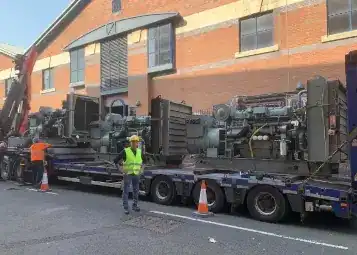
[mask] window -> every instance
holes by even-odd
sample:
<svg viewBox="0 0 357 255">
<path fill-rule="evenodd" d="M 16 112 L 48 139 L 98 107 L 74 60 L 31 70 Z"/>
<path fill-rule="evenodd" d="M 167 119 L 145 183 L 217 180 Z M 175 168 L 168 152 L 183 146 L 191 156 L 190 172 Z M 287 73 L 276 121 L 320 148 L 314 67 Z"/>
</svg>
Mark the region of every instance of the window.
<svg viewBox="0 0 357 255">
<path fill-rule="evenodd" d="M 148 34 L 148 66 L 149 72 L 153 72 L 162 71 L 166 70 L 173 69 L 174 65 L 173 66 L 174 60 L 174 42 L 175 44 L 174 35 L 174 31 L 171 23 L 155 27 L 149 29 Z"/>
<path fill-rule="evenodd" d="M 330 35 L 350 31 L 357 29 L 357 0 L 327 0 L 328 20 L 328 35 Z"/>
<path fill-rule="evenodd" d="M 84 82 L 84 75 L 85 59 L 84 48 L 76 50 L 70 52 L 70 67 L 71 71 L 70 78 L 70 83 L 75 83 Z"/>
<path fill-rule="evenodd" d="M 115 13 L 120 11 L 121 9 L 121 0 L 112 0 L 112 13 Z"/>
<path fill-rule="evenodd" d="M 46 90 L 54 88 L 53 70 L 52 68 L 51 68 L 49 69 L 47 69 L 43 70 L 43 77 L 42 86 L 42 90 Z"/>
<path fill-rule="evenodd" d="M 240 21 L 240 51 L 242 52 L 266 47 L 273 46 L 274 42 L 274 22 L 273 13 L 271 12 L 269 13 L 261 14 L 257 16 L 247 18 Z"/>
<path fill-rule="evenodd" d="M 6 98 L 10 90 L 13 80 L 13 78 L 9 78 L 5 80 L 5 96 Z"/>
</svg>

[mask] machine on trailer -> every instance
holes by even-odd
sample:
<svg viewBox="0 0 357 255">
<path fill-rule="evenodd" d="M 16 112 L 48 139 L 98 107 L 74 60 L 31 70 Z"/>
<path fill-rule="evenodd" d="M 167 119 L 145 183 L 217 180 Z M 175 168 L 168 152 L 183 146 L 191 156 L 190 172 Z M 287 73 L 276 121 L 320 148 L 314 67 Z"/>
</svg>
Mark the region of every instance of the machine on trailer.
<svg viewBox="0 0 357 255">
<path fill-rule="evenodd" d="M 220 212 L 227 203 L 232 209 L 240 205 L 246 205 L 250 213 L 255 219 L 272 222 L 280 221 L 291 211 L 300 213 L 303 220 L 308 212 L 329 211 L 339 217 L 348 219 L 356 216 L 357 160 L 357 128 L 357 116 L 354 110 L 357 106 L 356 96 L 357 86 L 357 52 L 352 52 L 346 58 L 347 92 L 348 109 L 346 106 L 346 92 L 338 81 L 328 81 L 321 77 L 316 77 L 308 81 L 307 91 L 303 92 L 289 93 L 287 102 L 281 95 L 274 95 L 281 98 L 285 105 L 262 105 L 263 98 L 248 98 L 233 109 L 226 106 L 217 107 L 215 113 L 216 119 L 206 116 L 194 116 L 186 118 L 189 150 L 196 153 L 205 154 L 203 158 L 223 156 L 232 160 L 238 157 L 250 156 L 251 151 L 262 162 L 273 162 L 274 164 L 261 165 L 259 170 L 255 161 L 243 169 L 221 169 L 205 167 L 192 169 L 188 168 L 146 168 L 141 181 L 141 193 L 151 197 L 154 202 L 169 205 L 178 197 L 185 201 L 192 199 L 198 204 L 200 189 L 200 180 L 206 180 L 209 209 L 214 212 Z M 121 188 L 121 173 L 113 166 L 101 162 L 80 160 L 69 162 L 53 159 L 52 166 L 60 179 L 84 184 Z M 344 160 L 347 153 L 351 167 L 349 176 L 342 176 L 336 172 L 338 162 Z M 304 171 L 278 168 L 284 164 L 297 161 L 310 166 Z M 307 100 L 303 100 L 303 93 L 307 93 Z M 311 125 L 315 126 L 312 130 Z"/>
<path fill-rule="evenodd" d="M 157 97 L 151 101 L 151 116 L 123 116 L 109 112 L 104 119 L 100 118 L 100 104 L 98 98 L 74 94 L 67 94 L 67 99 L 63 104 L 63 109 L 53 109 L 49 107 L 41 107 L 38 112 L 31 114 L 29 118 L 29 127 L 26 135 L 19 137 L 12 137 L 8 139 L 7 155 L 11 152 L 11 156 L 2 161 L 3 166 L 1 170 L 4 179 L 12 179 L 27 181 L 32 179 L 31 168 L 29 164 L 29 153 L 28 148 L 33 138 L 37 137 L 53 146 L 48 149 L 49 161 L 49 176 L 53 175 L 51 164 L 52 160 L 63 160 L 67 162 L 73 160 L 96 161 L 95 164 L 111 161 L 126 145 L 129 137 L 135 133 L 141 137 L 148 165 L 160 166 L 171 165 L 181 165 L 183 157 L 187 154 L 185 131 L 185 118 L 192 114 L 192 107 L 184 104 L 177 103 Z"/>
<path fill-rule="evenodd" d="M 213 109 L 213 116 L 191 116 L 187 121 L 187 130 L 188 150 L 190 154 L 198 154 L 195 158 L 197 167 L 241 170 L 252 169 L 265 172 L 268 167 L 272 172 L 297 174 L 308 176 L 317 167 L 346 140 L 347 128 L 347 109 L 346 88 L 338 81 L 327 81 L 322 77 L 318 77 L 308 81 L 307 89 L 301 88 L 295 92 L 254 96 L 238 97 L 233 104 L 225 104 L 215 105 Z M 330 175 L 338 172 L 340 162 L 347 160 L 347 147 L 343 147 L 321 170 L 318 174 Z"/>
<path fill-rule="evenodd" d="M 185 119 L 192 114 L 192 107 L 184 104 L 178 103 L 158 97 L 151 100 L 151 107 L 150 116 L 124 116 L 109 112 L 104 119 L 92 122 L 89 127 L 92 147 L 99 152 L 104 153 L 119 153 L 125 147 L 128 142 L 128 137 L 135 134 L 141 137 L 141 144 L 148 158 L 157 163 L 159 162 L 177 165 L 181 164 L 183 156 L 187 155 L 186 142 L 186 134 Z"/>
<path fill-rule="evenodd" d="M 357 215 L 356 199 L 357 183 L 357 115 L 354 111 L 357 107 L 357 51 L 346 55 L 347 92 L 339 81 L 328 81 L 321 77 L 316 77 L 308 81 L 306 91 L 300 91 L 286 95 L 273 95 L 275 99 L 264 97 L 248 97 L 243 100 L 239 99 L 236 106 L 221 105 L 216 107 L 214 116 L 193 116 L 189 107 L 167 101 L 161 99 L 152 103 L 152 116 L 150 129 L 152 151 L 164 155 L 175 155 L 183 153 L 186 148 L 186 135 L 189 152 L 202 155 L 199 160 L 222 160 L 222 167 L 217 167 L 217 163 L 208 162 L 215 167 L 209 167 L 203 162 L 204 167 L 195 169 L 180 167 L 175 168 L 147 167 L 141 179 L 140 188 L 142 195 L 150 196 L 155 203 L 168 205 L 178 198 L 185 202 L 191 199 L 198 204 L 201 180 L 206 180 L 209 209 L 216 213 L 221 211 L 227 203 L 233 209 L 240 205 L 246 205 L 250 213 L 255 219 L 272 222 L 280 221 L 291 211 L 300 213 L 302 219 L 310 212 L 328 211 L 333 213 L 338 217 L 349 219 Z M 61 180 L 89 185 L 94 185 L 121 188 L 122 175 L 117 168 L 107 161 L 99 159 L 101 154 L 90 148 L 82 148 L 75 146 L 71 151 L 58 147 L 54 147 L 48 160 L 48 166 L 51 174 Z M 348 176 L 343 176 L 337 171 L 347 154 L 350 164 Z M 120 129 L 120 123 L 127 123 L 123 121 L 103 132 L 111 132 Z M 234 160 L 245 160 L 250 163 L 241 168 Z M 229 160 L 234 164 L 235 168 L 225 165 Z M 277 98 L 281 98 L 283 105 L 276 105 Z M 111 143 L 102 141 L 100 145 Z"/>
</svg>

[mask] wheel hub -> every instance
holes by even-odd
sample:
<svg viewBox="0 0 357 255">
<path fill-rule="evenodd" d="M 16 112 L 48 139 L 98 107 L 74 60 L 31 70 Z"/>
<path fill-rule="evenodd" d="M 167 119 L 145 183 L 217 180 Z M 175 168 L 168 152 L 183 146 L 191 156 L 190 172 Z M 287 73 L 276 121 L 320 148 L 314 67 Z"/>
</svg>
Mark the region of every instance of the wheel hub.
<svg viewBox="0 0 357 255">
<path fill-rule="evenodd" d="M 169 185 L 165 182 L 164 181 L 160 181 L 158 185 L 157 184 L 156 192 L 155 192 L 157 197 L 162 200 L 166 199 L 169 194 L 170 190 L 170 189 Z"/>
<path fill-rule="evenodd" d="M 216 200 L 215 194 L 208 186 L 206 189 L 207 199 L 207 203 L 209 207 L 211 207 L 215 204 Z"/>
<path fill-rule="evenodd" d="M 258 212 L 262 215 L 268 216 L 273 214 L 276 212 L 277 208 L 277 204 L 275 199 L 273 195 L 267 192 L 262 192 L 258 194 L 255 199 L 255 207 Z"/>
</svg>

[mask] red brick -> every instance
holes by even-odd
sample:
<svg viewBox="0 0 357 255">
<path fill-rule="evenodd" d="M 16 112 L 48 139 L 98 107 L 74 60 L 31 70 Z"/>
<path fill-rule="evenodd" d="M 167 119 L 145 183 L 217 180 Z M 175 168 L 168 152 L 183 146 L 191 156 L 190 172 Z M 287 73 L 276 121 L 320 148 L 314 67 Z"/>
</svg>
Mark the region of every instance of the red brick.
<svg viewBox="0 0 357 255">
<path fill-rule="evenodd" d="M 326 35 L 326 4 L 320 4 L 293 10 L 286 13 L 277 13 L 275 20 L 275 41 L 282 51 L 280 53 L 268 54 L 261 57 L 251 57 L 239 59 L 236 64 L 207 69 L 188 73 L 189 69 L 198 66 L 228 60 L 234 61 L 234 55 L 239 47 L 239 33 L 237 24 L 195 35 L 178 36 L 176 43 L 176 59 L 177 73 L 151 79 L 146 75 L 147 69 L 147 58 L 146 54 L 129 55 L 128 71 L 130 76 L 138 76 L 136 80 L 130 77 L 129 92 L 119 96 L 133 106 L 138 99 L 142 104 L 138 109 L 139 114 L 146 114 L 150 107 L 149 102 L 150 98 L 160 95 L 168 99 L 179 101 L 185 100 L 188 104 L 192 104 L 196 110 L 211 108 L 212 104 L 224 103 L 236 95 L 246 95 L 293 90 L 299 81 L 305 83 L 307 79 L 317 74 L 328 77 L 339 78 L 344 82 L 344 55 L 352 49 L 357 48 L 357 44 L 342 46 L 336 48 L 296 54 L 284 55 L 285 50 L 306 45 L 321 45 L 321 36 Z M 102 0 L 96 0 L 89 4 L 85 9 L 44 52 L 41 57 L 59 54 L 65 46 L 85 33 L 110 21 L 132 16 L 156 12 L 173 11 L 178 11 L 184 16 L 232 2 L 234 0 L 198 0 L 194 1 L 182 0 L 157 0 L 141 1 L 137 0 L 123 1 L 123 11 L 119 14 L 112 15 L 110 1 Z M 55 77 L 55 86 L 58 91 L 67 91 L 69 82 L 69 65 L 56 68 Z M 86 66 L 85 84 L 100 84 L 100 65 L 96 63 Z M 47 102 L 52 105 L 59 105 L 63 96 L 58 93 L 41 96 L 41 102 Z M 41 73 L 33 77 L 37 85 L 33 87 L 34 94 L 39 92 L 41 83 Z M 84 91 L 90 95 L 99 94 L 99 88 L 89 87 Z"/>
<path fill-rule="evenodd" d="M 118 20 L 123 18 L 135 16 L 152 13 L 167 12 L 178 11 L 181 15 L 185 16 L 205 10 L 214 8 L 229 3 L 237 1 L 235 0 L 222 0 L 218 1 L 214 0 L 197 0 L 193 1 L 183 0 L 155 0 L 143 1 L 139 0 L 123 1 L 123 10 L 118 14 L 112 14 L 112 9 L 111 1 L 105 0 L 93 0 L 78 16 L 62 33 L 59 37 L 55 39 L 47 49 L 41 54 L 40 58 L 47 57 L 51 55 L 55 55 L 61 53 L 62 49 L 75 39 L 88 32 L 113 20 Z"/>
<path fill-rule="evenodd" d="M 238 25 L 232 25 L 226 28 L 221 28 L 201 34 L 202 35 L 184 37 L 182 38 L 177 38 L 176 55 L 177 63 L 176 61 L 177 68 L 185 68 L 204 64 L 211 63 L 223 60 L 232 59 L 234 55 L 238 50 L 239 46 L 239 42 Z"/>
<path fill-rule="evenodd" d="M 0 71 L 3 70 L 10 68 L 12 68 L 14 66 L 12 62 L 14 60 L 8 56 L 1 54 L 0 55 Z"/>
</svg>

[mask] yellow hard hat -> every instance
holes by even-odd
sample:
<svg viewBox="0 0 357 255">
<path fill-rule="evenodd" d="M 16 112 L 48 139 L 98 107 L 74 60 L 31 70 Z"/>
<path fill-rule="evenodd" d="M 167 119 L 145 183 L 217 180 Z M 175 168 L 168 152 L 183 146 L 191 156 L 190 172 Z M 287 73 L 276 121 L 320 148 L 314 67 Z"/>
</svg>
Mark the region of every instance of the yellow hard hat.
<svg viewBox="0 0 357 255">
<path fill-rule="evenodd" d="M 130 142 L 139 142 L 140 140 L 138 136 L 136 135 L 132 135 L 129 139 Z"/>
</svg>

